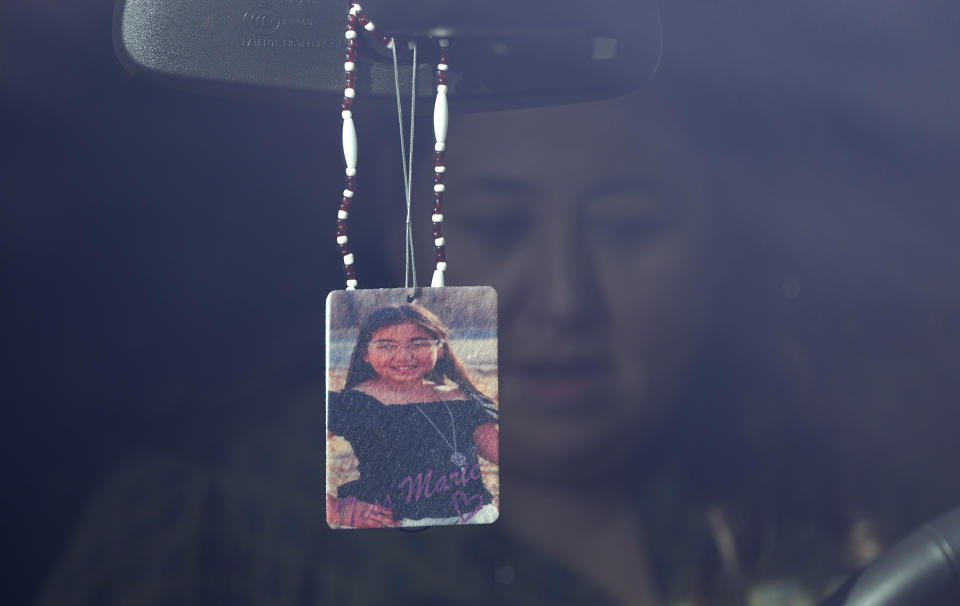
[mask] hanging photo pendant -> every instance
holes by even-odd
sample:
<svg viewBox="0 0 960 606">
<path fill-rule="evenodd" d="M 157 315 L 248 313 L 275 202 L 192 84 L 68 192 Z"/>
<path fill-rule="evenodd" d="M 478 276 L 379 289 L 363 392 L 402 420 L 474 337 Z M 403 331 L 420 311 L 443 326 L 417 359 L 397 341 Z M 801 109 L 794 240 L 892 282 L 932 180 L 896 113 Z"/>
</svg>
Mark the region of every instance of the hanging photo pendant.
<svg viewBox="0 0 960 606">
<path fill-rule="evenodd" d="M 327 299 L 327 364 L 326 451 L 327 523 L 333 528 L 408 527 L 492 523 L 499 515 L 499 417 L 496 291 L 489 287 L 445 287 L 441 288 L 332 291 Z"/>
</svg>

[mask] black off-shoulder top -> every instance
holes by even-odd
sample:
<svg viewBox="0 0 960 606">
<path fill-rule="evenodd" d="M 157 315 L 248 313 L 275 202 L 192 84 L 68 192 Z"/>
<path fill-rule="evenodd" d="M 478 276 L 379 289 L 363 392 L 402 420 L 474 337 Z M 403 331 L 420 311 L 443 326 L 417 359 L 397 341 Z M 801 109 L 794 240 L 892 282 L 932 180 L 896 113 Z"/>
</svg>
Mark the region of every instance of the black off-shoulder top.
<svg viewBox="0 0 960 606">
<path fill-rule="evenodd" d="M 495 414 L 481 399 L 453 400 L 395 405 L 385 405 L 370 395 L 354 390 L 328 394 L 327 429 L 349 441 L 359 462 L 360 479 L 340 485 L 337 496 L 341 499 L 353 498 L 370 503 L 378 503 L 391 509 L 396 520 L 411 519 L 459 517 L 466 520 L 477 509 L 493 499 L 482 483 L 474 432 L 481 425 L 496 421 Z M 454 445 L 465 457 L 465 464 L 459 467 L 451 459 Z"/>
</svg>

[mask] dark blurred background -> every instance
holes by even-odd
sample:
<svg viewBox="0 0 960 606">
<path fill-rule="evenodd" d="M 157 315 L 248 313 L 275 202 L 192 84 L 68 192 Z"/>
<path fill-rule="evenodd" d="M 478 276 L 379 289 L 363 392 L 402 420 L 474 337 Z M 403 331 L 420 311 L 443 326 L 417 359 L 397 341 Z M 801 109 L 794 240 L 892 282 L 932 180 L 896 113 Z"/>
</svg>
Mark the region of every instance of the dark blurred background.
<svg viewBox="0 0 960 606">
<path fill-rule="evenodd" d="M 149 87 L 128 77 L 117 60 L 111 44 L 111 1 L 4 4 L 0 68 L 2 115 L 2 228 L 4 299 L 4 457 L 8 482 L 4 494 L 6 604 L 30 602 L 103 475 L 118 465 L 148 453 L 215 451 L 235 426 L 253 424 L 270 410 L 232 408 L 230 395 L 271 385 L 278 392 L 322 371 L 323 331 L 322 303 L 327 291 L 339 286 L 339 266 L 328 245 L 333 220 L 326 208 L 337 187 L 338 144 L 329 127 L 337 127 L 333 112 L 252 104 Z"/>
<path fill-rule="evenodd" d="M 158 452 L 203 458 L 276 413 L 267 407 L 237 408 L 235 395 L 253 391 L 283 395 L 321 376 L 323 343 L 323 298 L 342 281 L 331 237 L 341 163 L 336 102 L 293 108 L 151 87 L 124 73 L 111 44 L 112 1 L 5 2 L 0 11 L 0 139 L 3 143 L 0 219 L 3 276 L 4 536 L 5 603 L 27 603 L 35 597 L 99 483 L 112 469 Z M 869 481 L 879 500 L 885 499 L 884 478 L 897 477 L 906 485 L 947 485 L 917 510 L 917 518 L 951 505 L 960 335 L 960 246 L 956 245 L 960 86 L 960 12 L 952 2 L 672 2 L 664 4 L 666 66 L 727 108 L 738 107 L 741 140 L 729 175 L 744 202 L 741 211 L 776 252 L 778 278 L 758 288 L 774 290 L 812 343 L 804 362 L 812 385 L 833 396 L 813 416 L 858 465 L 881 461 L 880 476 Z M 905 373 L 896 398 L 873 378 L 892 369 Z M 371 264 L 364 268 L 367 286 L 394 284 L 397 277 Z M 842 410 L 845 389 L 850 400 L 878 403 L 876 408 Z M 843 390 L 827 384 L 841 371 L 849 380 Z M 755 142 L 755 155 L 743 151 L 743 141 Z"/>
</svg>

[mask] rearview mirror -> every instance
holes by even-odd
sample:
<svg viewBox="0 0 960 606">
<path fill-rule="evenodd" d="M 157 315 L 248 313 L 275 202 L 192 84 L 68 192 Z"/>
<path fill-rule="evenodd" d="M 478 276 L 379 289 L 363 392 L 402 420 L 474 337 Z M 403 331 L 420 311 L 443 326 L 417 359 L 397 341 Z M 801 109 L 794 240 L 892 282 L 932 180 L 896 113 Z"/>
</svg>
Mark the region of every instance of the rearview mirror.
<svg viewBox="0 0 960 606">
<path fill-rule="evenodd" d="M 643 86 L 656 70 L 660 60 L 661 38 L 659 10 L 655 0 L 367 0 L 362 8 L 382 31 L 399 39 L 400 80 L 408 96 L 412 60 L 406 42 L 418 41 L 417 97 L 433 97 L 433 71 L 438 53 L 436 37 L 450 38 L 449 96 L 459 111 L 469 111 L 543 105 L 615 96 Z M 341 98 L 343 93 L 344 33 L 349 2 L 337 0 L 118 0 L 113 24 L 116 51 L 129 71 L 152 81 L 209 91 L 316 105 L 319 97 Z M 363 31 L 357 68 L 357 106 L 389 111 L 395 107 L 394 73 L 391 52 Z"/>
</svg>

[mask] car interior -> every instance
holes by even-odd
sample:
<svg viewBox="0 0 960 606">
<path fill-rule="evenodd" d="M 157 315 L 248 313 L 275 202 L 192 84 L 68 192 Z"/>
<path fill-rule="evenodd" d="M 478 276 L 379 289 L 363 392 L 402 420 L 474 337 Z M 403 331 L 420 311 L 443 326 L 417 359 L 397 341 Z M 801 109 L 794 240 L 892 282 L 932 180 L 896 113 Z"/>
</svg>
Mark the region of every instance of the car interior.
<svg viewBox="0 0 960 606">
<path fill-rule="evenodd" d="M 960 406 L 960 257 L 957 159 L 960 155 L 960 6 L 932 0 L 767 3 L 756 0 L 485 0 L 173 0 L 40 1 L 6 6 L 0 58 L 5 153 L 2 213 L 6 291 L 8 598 L 10 604 L 502 604 L 935 606 L 960 603 Z M 324 297 L 344 288 L 379 289 L 426 285 L 439 261 L 449 286 L 494 286 L 499 297 L 498 374 L 484 384 L 501 417 L 499 462 L 483 469 L 496 477 L 499 518 L 492 526 L 329 529 L 321 492 L 331 451 L 325 449 Z M 341 444 L 344 469 L 357 473 L 349 447 Z"/>
</svg>

